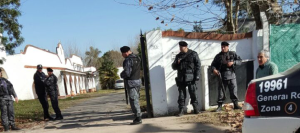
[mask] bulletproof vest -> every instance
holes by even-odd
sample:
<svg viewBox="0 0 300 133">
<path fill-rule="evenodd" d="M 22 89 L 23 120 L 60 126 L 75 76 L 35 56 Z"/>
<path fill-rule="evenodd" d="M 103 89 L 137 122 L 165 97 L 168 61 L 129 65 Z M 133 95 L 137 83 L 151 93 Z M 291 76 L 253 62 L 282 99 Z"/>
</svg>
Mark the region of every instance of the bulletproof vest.
<svg viewBox="0 0 300 133">
<path fill-rule="evenodd" d="M 0 96 L 9 95 L 8 86 L 8 84 L 5 79 L 1 78 L 0 79 Z"/>
<path fill-rule="evenodd" d="M 233 71 L 233 68 L 231 67 L 227 67 L 227 63 L 230 62 L 234 62 L 234 56 L 232 52 L 230 51 L 226 53 L 221 53 L 220 58 L 221 62 L 220 60 L 221 64 L 221 69 L 219 70 L 224 71 Z"/>
<path fill-rule="evenodd" d="M 190 50 L 186 53 L 180 53 L 179 57 L 180 61 L 180 66 L 179 70 L 185 73 L 187 71 L 194 71 L 194 63 L 192 53 L 194 51 Z"/>
<path fill-rule="evenodd" d="M 140 60 L 138 56 L 136 55 L 132 55 L 127 57 L 132 61 L 132 70 L 131 74 L 129 78 L 129 80 L 136 80 L 140 79 Z"/>
</svg>

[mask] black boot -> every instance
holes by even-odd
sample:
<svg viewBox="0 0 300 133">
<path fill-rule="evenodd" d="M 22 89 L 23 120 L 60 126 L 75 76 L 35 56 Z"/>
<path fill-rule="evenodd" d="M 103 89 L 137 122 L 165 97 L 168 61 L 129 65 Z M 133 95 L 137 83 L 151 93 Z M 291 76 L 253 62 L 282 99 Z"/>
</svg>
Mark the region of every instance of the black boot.
<svg viewBox="0 0 300 133">
<path fill-rule="evenodd" d="M 11 125 L 11 130 L 22 130 L 14 125 Z"/>
<path fill-rule="evenodd" d="M 44 115 L 44 120 L 48 119 L 49 120 L 54 120 L 54 118 L 53 118 L 48 114 L 49 115 Z"/>
<path fill-rule="evenodd" d="M 136 117 L 131 124 L 132 125 L 137 125 L 142 123 L 141 115 L 140 117 Z"/>
<path fill-rule="evenodd" d="M 55 119 L 56 120 L 62 120 L 63 118 L 64 117 L 60 114 L 61 115 L 57 115 Z"/>
<path fill-rule="evenodd" d="M 181 109 L 180 107 L 179 112 L 177 115 L 179 117 L 183 116 L 184 115 L 184 111 L 182 107 Z"/>
<path fill-rule="evenodd" d="M 243 108 L 238 105 L 238 101 L 234 101 L 233 103 L 234 105 L 234 109 L 241 109 Z"/>
<path fill-rule="evenodd" d="M 217 107 L 216 112 L 218 112 L 222 111 L 222 103 L 218 103 L 218 109 Z"/>
<path fill-rule="evenodd" d="M 9 126 L 3 126 L 4 128 L 4 132 L 8 132 L 9 130 Z"/>
<path fill-rule="evenodd" d="M 198 111 L 197 105 L 193 105 L 194 113 L 195 114 L 199 114 L 199 109 Z"/>
</svg>

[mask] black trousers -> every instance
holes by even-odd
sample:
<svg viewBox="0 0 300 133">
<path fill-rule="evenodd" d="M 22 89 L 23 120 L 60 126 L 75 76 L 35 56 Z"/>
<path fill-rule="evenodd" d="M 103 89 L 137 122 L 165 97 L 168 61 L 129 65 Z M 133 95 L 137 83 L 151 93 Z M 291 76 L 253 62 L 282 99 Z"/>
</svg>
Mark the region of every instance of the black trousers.
<svg viewBox="0 0 300 133">
<path fill-rule="evenodd" d="M 15 121 L 14 117 L 15 119 L 14 108 L 13 103 L 14 101 L 6 99 L 0 99 L 1 116 L 1 118 L 3 127 L 4 126 L 13 126 L 15 125 Z"/>
<path fill-rule="evenodd" d="M 58 104 L 58 92 L 56 91 L 51 91 L 49 92 L 48 93 L 48 94 L 51 100 L 52 107 L 56 114 L 56 117 L 60 117 L 61 116 L 61 112 Z"/>
<path fill-rule="evenodd" d="M 232 101 L 233 102 L 238 101 L 237 88 L 237 86 L 236 79 L 232 79 L 228 80 L 222 80 L 224 87 L 224 91 L 225 93 L 228 87 L 230 94 L 230 98 Z M 222 89 L 221 85 L 218 90 L 218 101 L 216 102 L 220 103 L 223 103 L 225 99 L 225 95 L 222 90 Z"/>
<path fill-rule="evenodd" d="M 193 106 L 197 106 L 198 104 L 196 92 L 197 88 L 196 84 L 193 82 L 189 82 L 187 83 L 181 83 L 178 87 L 179 94 L 178 99 L 178 105 L 180 106 L 178 106 L 180 109 L 185 107 L 186 91 L 186 87 L 188 87 L 188 91 L 191 99 L 191 103 Z"/>
<path fill-rule="evenodd" d="M 48 112 L 49 106 L 47 98 L 47 94 L 45 90 L 46 89 L 42 89 L 38 88 L 36 90 L 37 95 L 40 102 L 42 106 L 44 114 L 44 117 L 47 117 L 49 114 L 49 110 Z M 41 91 L 37 91 L 38 89 Z"/>
</svg>

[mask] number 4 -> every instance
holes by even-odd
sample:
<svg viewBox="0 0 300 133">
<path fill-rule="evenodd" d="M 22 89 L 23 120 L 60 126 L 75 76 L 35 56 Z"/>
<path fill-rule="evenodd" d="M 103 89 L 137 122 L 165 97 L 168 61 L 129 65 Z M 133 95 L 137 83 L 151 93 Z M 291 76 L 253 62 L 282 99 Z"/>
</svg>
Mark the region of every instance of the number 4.
<svg viewBox="0 0 300 133">
<path fill-rule="evenodd" d="M 289 111 L 293 111 L 293 104 L 290 104 L 289 108 L 288 109 Z"/>
</svg>

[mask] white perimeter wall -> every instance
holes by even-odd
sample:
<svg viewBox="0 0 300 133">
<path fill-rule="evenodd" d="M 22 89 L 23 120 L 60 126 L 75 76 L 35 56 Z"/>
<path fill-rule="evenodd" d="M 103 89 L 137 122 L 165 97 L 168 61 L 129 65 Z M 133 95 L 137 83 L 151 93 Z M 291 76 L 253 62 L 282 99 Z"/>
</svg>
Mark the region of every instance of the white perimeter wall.
<svg viewBox="0 0 300 133">
<path fill-rule="evenodd" d="M 221 45 L 220 45 L 222 41 L 216 40 L 189 39 L 178 37 L 162 37 L 162 31 L 152 31 L 146 34 L 147 41 L 148 57 L 149 61 L 150 77 L 153 110 L 154 116 L 158 116 L 170 114 L 178 111 L 178 106 L 177 102 L 178 98 L 178 91 L 177 87 L 175 83 L 175 78 L 178 74 L 170 67 L 175 58 L 175 55 L 179 53 L 179 49 L 178 42 L 182 40 L 188 43 L 188 48 L 193 50 L 197 52 L 201 61 L 202 69 L 201 74 L 207 74 L 199 77 L 207 77 L 208 72 L 203 72 L 207 70 L 202 68 L 205 66 L 210 66 L 211 63 L 216 54 L 218 54 L 221 50 Z M 236 52 L 243 60 L 252 59 L 256 59 L 257 54 L 262 48 L 262 31 L 253 31 L 253 37 L 247 39 L 226 41 L 230 43 L 230 50 Z M 197 91 L 198 95 L 199 107 L 204 110 L 205 104 L 205 96 L 207 99 L 208 93 L 204 90 L 209 88 L 202 84 L 208 84 L 207 79 L 201 80 L 197 83 L 198 89 Z M 188 113 L 192 110 L 189 99 L 189 95 L 187 95 L 186 103 Z M 257 61 L 255 61 L 255 71 L 257 67 Z"/>
</svg>

